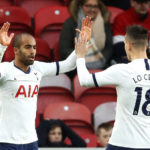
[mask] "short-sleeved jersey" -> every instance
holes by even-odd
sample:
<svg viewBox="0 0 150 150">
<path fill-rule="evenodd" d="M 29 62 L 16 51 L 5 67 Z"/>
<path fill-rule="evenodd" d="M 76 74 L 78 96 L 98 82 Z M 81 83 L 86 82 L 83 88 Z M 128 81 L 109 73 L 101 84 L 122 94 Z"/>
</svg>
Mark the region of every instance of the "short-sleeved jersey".
<svg viewBox="0 0 150 150">
<path fill-rule="evenodd" d="M 56 63 L 46 63 L 35 61 L 33 65 L 31 65 L 29 69 L 26 73 L 21 70 L 14 65 L 14 62 L 8 62 L 0 64 L 0 142 L 18 144 L 25 144 L 37 141 L 37 137 L 35 129 L 35 122 L 37 103 L 37 99 L 40 81 L 42 77 L 42 76 L 49 75 L 56 75 L 57 70 Z"/>
<path fill-rule="evenodd" d="M 85 82 L 85 86 L 93 86 L 95 82 L 95 86 L 111 85 L 115 85 L 117 92 L 117 100 L 116 115 L 115 122 L 112 134 L 109 143 L 113 145 L 118 146 L 130 148 L 141 148 L 145 149 L 150 148 L 150 61 L 147 59 L 137 59 L 127 64 L 121 64 L 115 65 L 109 68 L 104 71 L 96 73 L 91 76 L 83 65 L 85 66 L 84 59 L 78 59 L 77 63 L 78 71 L 79 78 L 80 82 Z M 88 78 L 85 78 L 87 74 Z"/>
</svg>

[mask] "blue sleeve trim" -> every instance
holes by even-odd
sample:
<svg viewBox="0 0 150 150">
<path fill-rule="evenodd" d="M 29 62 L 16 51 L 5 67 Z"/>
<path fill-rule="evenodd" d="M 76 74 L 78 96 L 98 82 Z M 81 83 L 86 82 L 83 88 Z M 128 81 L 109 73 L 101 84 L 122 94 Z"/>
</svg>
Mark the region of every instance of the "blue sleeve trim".
<svg viewBox="0 0 150 150">
<path fill-rule="evenodd" d="M 150 65 L 149 67 L 148 59 L 144 59 L 146 70 L 150 70 Z"/>
<path fill-rule="evenodd" d="M 95 74 L 92 74 L 93 82 L 94 80 L 95 87 L 98 87 L 98 84 L 96 79 Z"/>
<path fill-rule="evenodd" d="M 56 75 L 59 75 L 59 68 L 60 70 L 59 66 L 59 62 L 56 62 L 56 68 L 57 66 L 56 70 L 57 68 L 56 73 Z"/>
</svg>

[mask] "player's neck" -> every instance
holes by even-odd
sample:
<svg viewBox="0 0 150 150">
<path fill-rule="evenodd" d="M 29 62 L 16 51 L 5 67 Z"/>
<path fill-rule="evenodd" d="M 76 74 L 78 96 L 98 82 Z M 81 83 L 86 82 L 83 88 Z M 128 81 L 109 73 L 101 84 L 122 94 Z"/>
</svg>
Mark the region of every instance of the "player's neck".
<svg viewBox="0 0 150 150">
<path fill-rule="evenodd" d="M 140 52 L 142 53 L 137 53 L 131 56 L 131 61 L 135 60 L 136 59 L 147 59 L 147 57 L 146 53 Z"/>
<path fill-rule="evenodd" d="M 23 63 L 19 62 L 15 59 L 14 61 L 14 65 L 21 69 L 22 71 L 27 72 L 29 68 L 29 66 L 25 66 Z"/>
</svg>

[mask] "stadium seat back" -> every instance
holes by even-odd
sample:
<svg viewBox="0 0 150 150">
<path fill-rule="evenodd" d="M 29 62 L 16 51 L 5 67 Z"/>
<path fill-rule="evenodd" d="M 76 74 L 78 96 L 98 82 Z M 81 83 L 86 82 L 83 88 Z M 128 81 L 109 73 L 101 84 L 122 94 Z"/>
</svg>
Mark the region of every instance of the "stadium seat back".
<svg viewBox="0 0 150 150">
<path fill-rule="evenodd" d="M 64 120 L 65 123 L 69 126 L 77 133 L 80 135 L 81 134 L 93 134 L 94 132 L 93 126 L 91 125 L 92 124 L 81 120 L 72 119 L 74 120 L 68 119 L 68 120 Z"/>
<path fill-rule="evenodd" d="M 81 104 L 73 102 L 63 102 L 61 103 L 57 103 L 49 104 L 46 108 L 44 112 L 43 118 L 47 120 L 48 119 L 60 119 L 62 120 L 76 132 L 76 133 L 81 134 L 90 133 L 94 133 L 94 130 L 92 125 L 91 124 L 91 114 L 88 108 L 85 106 Z"/>
<path fill-rule="evenodd" d="M 80 134 L 81 138 L 83 138 L 87 145 L 87 147 L 96 147 L 97 145 L 97 138 L 95 134 Z"/>
<path fill-rule="evenodd" d="M 59 42 L 57 41 L 54 45 L 53 51 L 54 55 L 54 60 L 57 61 L 59 60 Z"/>
<path fill-rule="evenodd" d="M 36 54 L 36 60 L 46 62 L 51 62 L 52 61 L 51 52 L 49 45 L 45 40 L 38 38 L 36 38 L 36 47 L 37 45 Z"/>
<path fill-rule="evenodd" d="M 107 7 L 110 13 L 110 23 L 113 24 L 116 17 L 123 12 L 124 12 L 124 10 L 117 7 L 109 6 Z"/>
<path fill-rule="evenodd" d="M 95 87 L 91 87 L 85 88 L 80 86 L 79 81 L 77 75 L 74 79 L 74 91 L 75 99 L 76 101 L 81 103 L 88 107 L 91 111 L 93 114 L 94 109 L 99 105 L 106 102 L 115 102 L 117 98 L 116 91 L 115 87 L 111 86 Z"/>
<path fill-rule="evenodd" d="M 91 110 L 92 114 L 94 110 L 97 106 L 106 102 L 115 102 L 117 100 L 116 89 L 113 87 L 109 87 L 105 86 L 105 87 L 94 88 L 90 88 L 85 91 L 84 91 L 79 100 L 79 102 L 83 104 L 88 107 Z"/>
<path fill-rule="evenodd" d="M 73 102 L 64 102 L 62 103 L 57 103 L 49 104 L 46 108 L 44 112 L 44 119 L 53 119 L 70 120 L 74 120 L 78 121 L 77 120 L 88 123 L 90 124 L 91 122 L 91 114 L 89 109 L 85 106 L 81 104 Z"/>
<path fill-rule="evenodd" d="M 53 104 L 55 102 L 61 102 L 59 103 L 68 101 L 70 102 L 74 101 L 74 97 L 71 91 L 65 88 L 60 87 L 56 87 L 52 86 L 53 87 L 43 87 L 39 89 L 38 102 L 37 109 L 40 114 L 44 114 L 43 113 L 48 104 Z"/>
<path fill-rule="evenodd" d="M 25 9 L 29 12 L 30 16 L 30 17 L 34 17 L 35 13 L 40 9 L 47 6 L 60 5 L 64 5 L 64 2 L 61 0 L 17 0 L 17 5 Z"/>
<path fill-rule="evenodd" d="M 96 147 L 97 145 L 97 140 L 96 135 L 92 133 L 88 133 L 87 135 L 87 133 L 85 134 L 79 133 L 79 135 L 86 143 L 88 148 L 89 147 Z M 68 137 L 65 141 L 66 144 L 71 145 L 71 142 L 69 138 Z"/>
<path fill-rule="evenodd" d="M 34 17 L 35 21 L 35 36 L 40 37 L 44 39 L 50 44 L 50 48 L 53 49 L 56 42 L 60 40 L 59 39 L 60 32 L 62 28 L 64 22 L 70 15 L 67 7 L 65 6 L 49 6 L 41 9 L 37 12 L 36 13 Z"/>
<path fill-rule="evenodd" d="M 83 92 L 88 89 L 86 86 L 86 88 L 80 85 L 79 80 L 77 75 L 76 75 L 73 80 L 73 83 L 74 95 L 77 102 Z M 92 69 L 94 70 L 89 70 L 90 73 L 94 73 L 99 72 L 104 70 L 97 69 L 99 70 Z"/>
<path fill-rule="evenodd" d="M 3 6 L 9 6 L 14 5 L 15 1 L 14 3 L 14 0 L 0 0 L 0 7 Z"/>
<path fill-rule="evenodd" d="M 11 24 L 9 32 L 13 32 L 17 34 L 17 33 L 24 32 L 30 33 L 33 34 L 32 26 L 31 22 L 31 18 L 26 10 L 22 8 L 14 6 L 8 6 L 4 7 L 0 7 L 0 25 L 1 27 L 3 23 L 8 21 L 8 22 L 12 23 Z"/>
<path fill-rule="evenodd" d="M 3 58 L 3 62 L 9 62 L 13 60 L 15 56 L 13 46 L 13 41 L 12 43 L 13 39 L 10 44 L 7 48 L 4 54 Z"/>
</svg>

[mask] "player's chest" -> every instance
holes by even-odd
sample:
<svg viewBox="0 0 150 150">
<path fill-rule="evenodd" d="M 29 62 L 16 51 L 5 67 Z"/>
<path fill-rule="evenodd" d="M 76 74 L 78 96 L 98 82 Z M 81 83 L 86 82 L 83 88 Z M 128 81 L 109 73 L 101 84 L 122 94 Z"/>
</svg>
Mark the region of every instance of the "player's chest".
<svg viewBox="0 0 150 150">
<path fill-rule="evenodd" d="M 35 71 L 29 74 L 21 73 L 17 73 L 19 72 L 13 73 L 13 72 L 7 75 L 4 82 L 4 86 L 3 86 L 6 90 L 6 87 L 8 87 L 7 89 L 8 93 L 12 93 L 12 97 L 17 98 L 32 98 L 37 97 L 39 88 L 39 86 L 41 78 L 41 74 L 39 72 L 35 72 Z"/>
<path fill-rule="evenodd" d="M 17 82 L 15 83 L 19 82 L 17 83 L 21 82 L 25 82 L 23 81 L 28 82 L 40 82 L 42 76 L 40 72 L 36 71 L 32 71 L 29 73 L 25 73 L 21 71 L 13 71 L 9 73 L 8 72 L 5 78 L 5 82 Z"/>
</svg>

